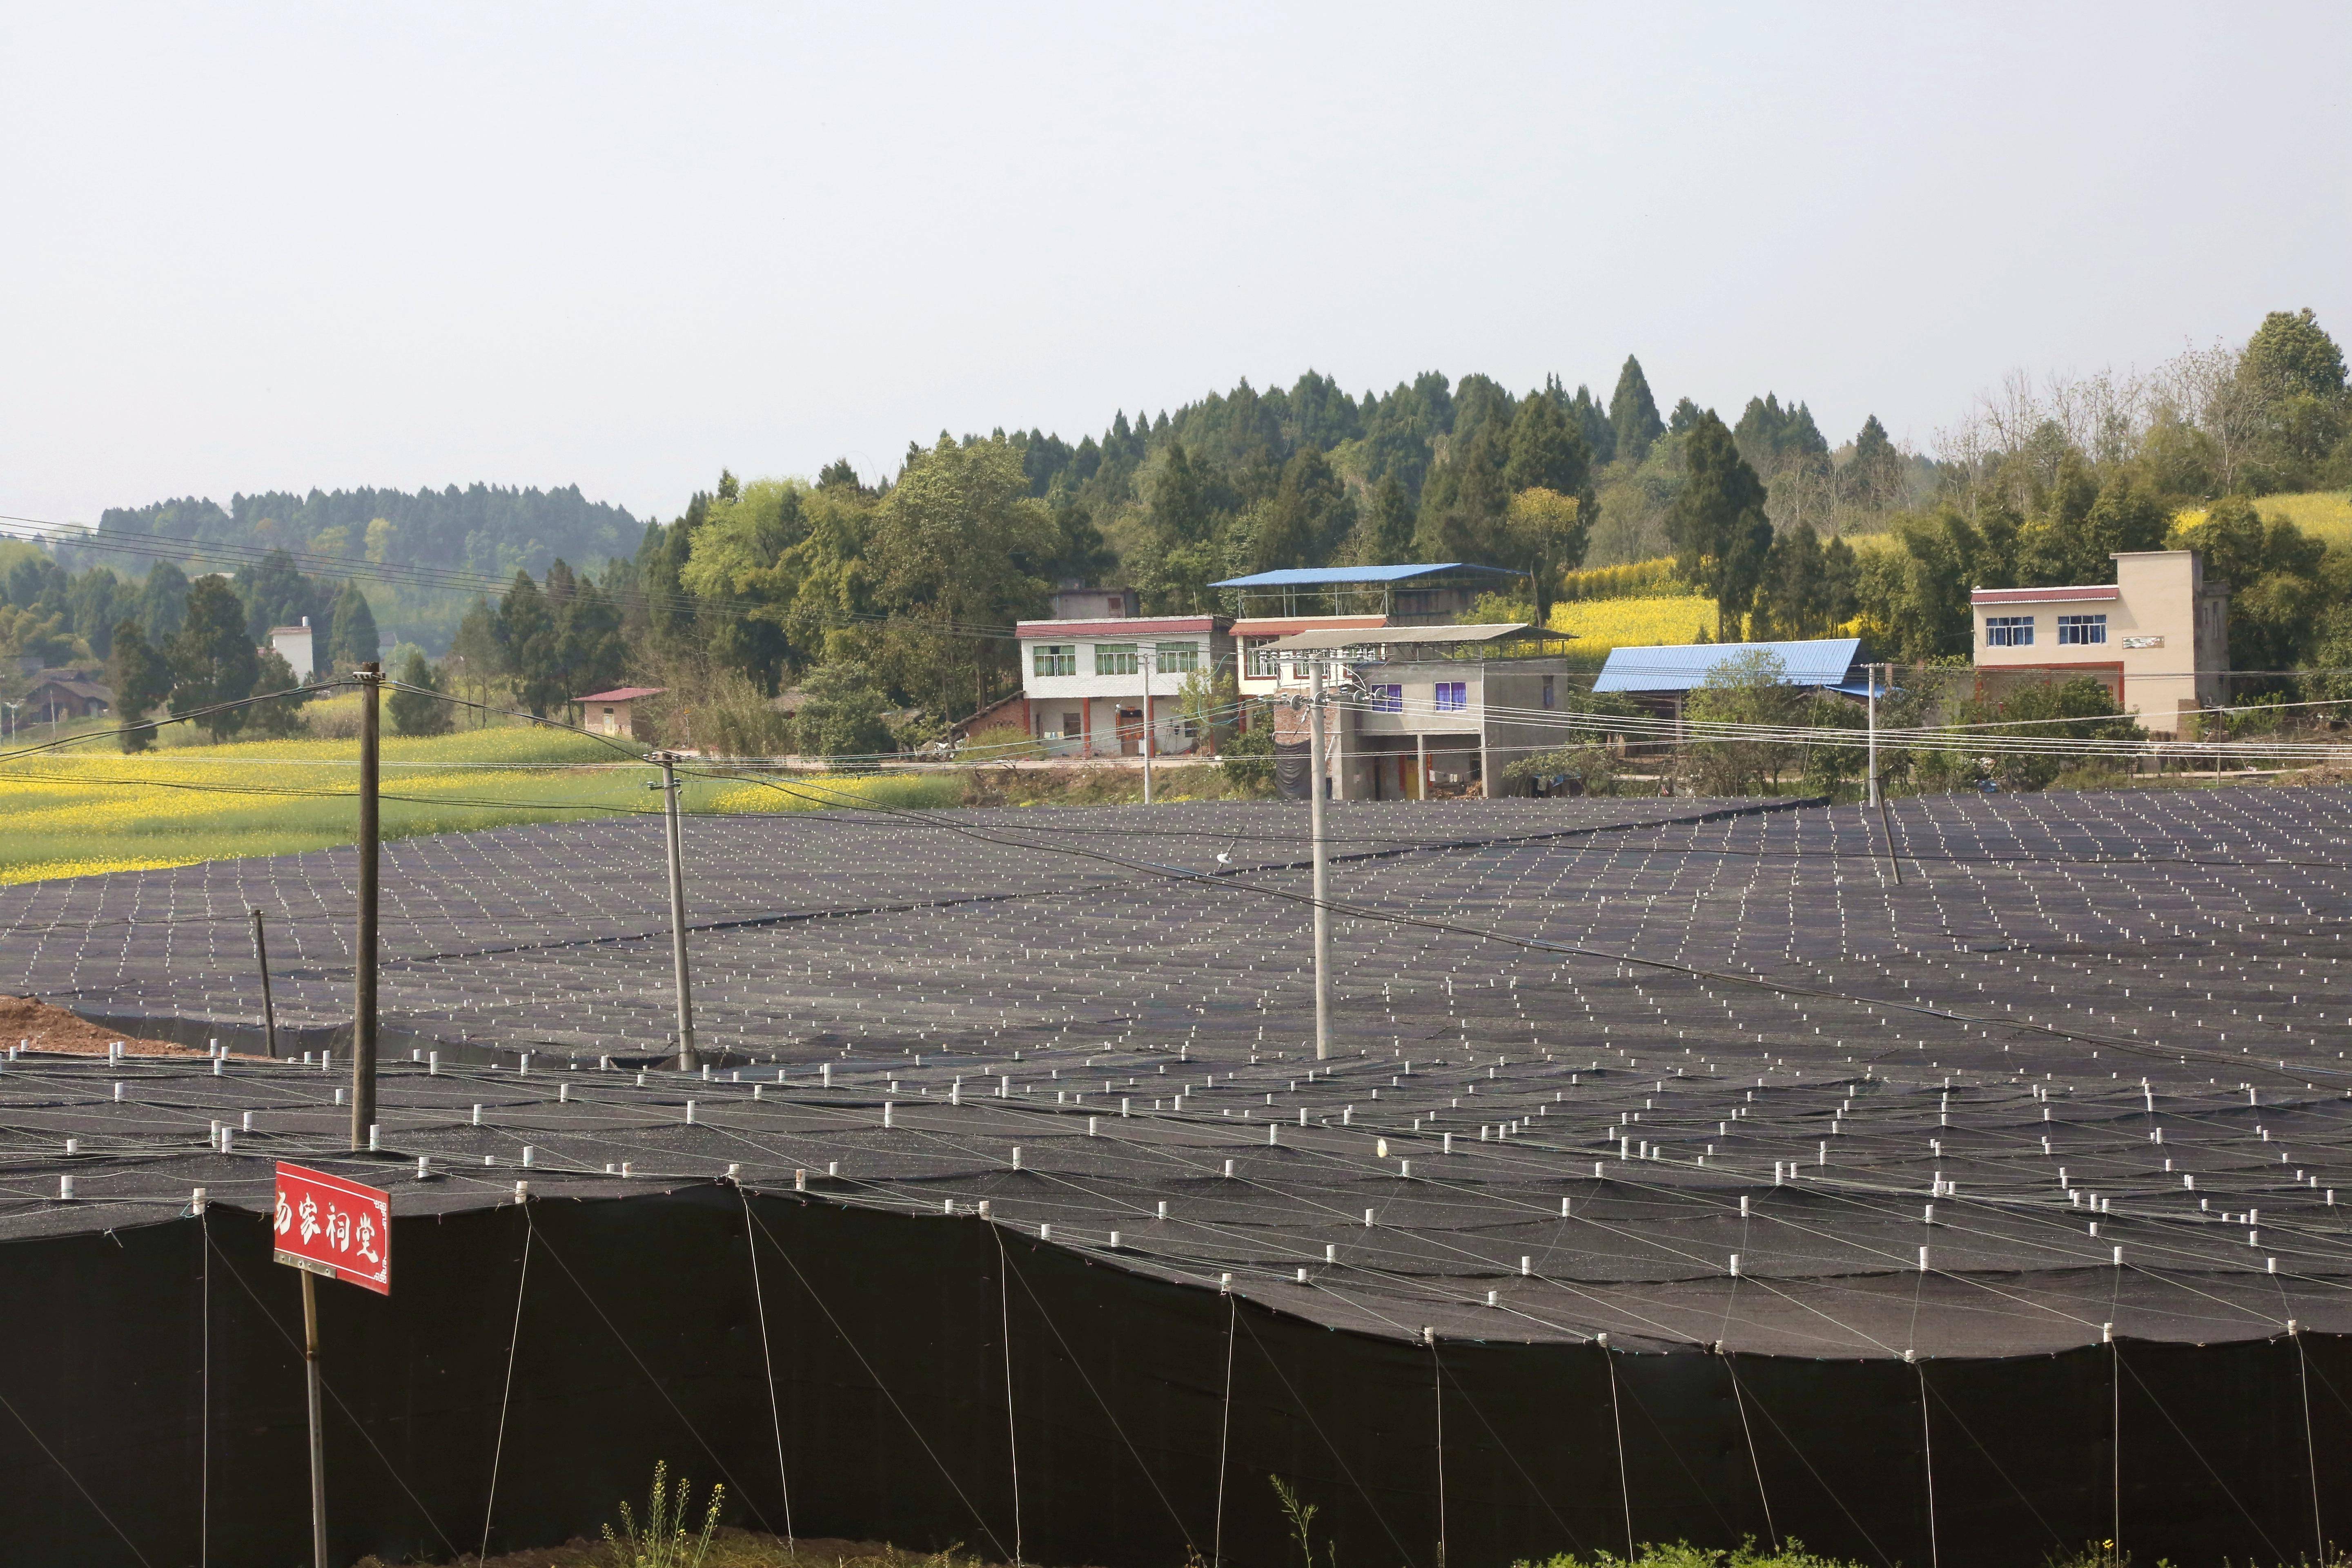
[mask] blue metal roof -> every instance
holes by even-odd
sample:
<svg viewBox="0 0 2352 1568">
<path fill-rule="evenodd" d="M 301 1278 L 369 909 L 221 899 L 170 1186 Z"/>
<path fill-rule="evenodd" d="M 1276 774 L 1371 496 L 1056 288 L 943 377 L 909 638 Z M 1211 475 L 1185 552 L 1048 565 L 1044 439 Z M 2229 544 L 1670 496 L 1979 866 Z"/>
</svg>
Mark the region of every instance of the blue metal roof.
<svg viewBox="0 0 2352 1568">
<path fill-rule="evenodd" d="M 1219 588 L 1308 586 L 1399 582 L 1423 575 L 1455 572 L 1491 574 L 1501 578 L 1525 575 L 1514 570 L 1456 563 L 1339 567 L 1279 569 L 1213 583 L 1210 586 Z"/>
<path fill-rule="evenodd" d="M 1777 657 L 1787 669 L 1787 685 L 1839 689 L 1860 687 L 1861 679 L 1853 669 L 1860 658 L 1860 639 L 1851 637 L 1783 642 L 1725 643 L 1612 648 L 1593 689 L 1597 692 L 1641 692 L 1687 691 L 1702 685 L 1715 668 L 1743 654 L 1760 650 Z"/>
</svg>

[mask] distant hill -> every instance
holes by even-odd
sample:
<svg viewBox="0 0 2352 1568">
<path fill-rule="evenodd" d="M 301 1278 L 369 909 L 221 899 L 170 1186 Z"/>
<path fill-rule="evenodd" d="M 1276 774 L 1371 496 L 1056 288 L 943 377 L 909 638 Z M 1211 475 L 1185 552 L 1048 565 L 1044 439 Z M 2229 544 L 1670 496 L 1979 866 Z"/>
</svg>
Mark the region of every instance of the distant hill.
<svg viewBox="0 0 2352 1568">
<path fill-rule="evenodd" d="M 547 491 L 478 484 L 415 492 L 378 489 L 234 495 L 226 510 L 210 499 L 178 499 L 103 511 L 99 531 L 147 532 L 205 542 L 284 547 L 289 550 L 480 572 L 506 578 L 520 567 L 538 575 L 558 556 L 576 567 L 636 552 L 644 526 L 624 508 L 586 500 L 575 485 Z"/>
<path fill-rule="evenodd" d="M 411 492 L 378 489 L 234 495 L 226 510 L 212 499 L 173 499 L 137 508 L 110 508 L 100 515 L 100 532 L 157 534 L 195 542 L 278 548 L 318 555 L 476 572 L 504 580 L 521 568 L 541 578 L 558 557 L 583 571 L 610 559 L 633 559 L 645 527 L 624 508 L 586 500 L 576 485 L 551 490 L 477 485 Z M 437 654 L 446 648 L 467 603 L 464 595 L 370 581 L 363 585 L 386 647 L 404 639 Z M 61 552 L 75 564 L 105 564 L 125 576 L 144 574 L 142 557 L 83 548 Z M 314 563 L 305 568 L 325 579 L 335 575 Z"/>
</svg>

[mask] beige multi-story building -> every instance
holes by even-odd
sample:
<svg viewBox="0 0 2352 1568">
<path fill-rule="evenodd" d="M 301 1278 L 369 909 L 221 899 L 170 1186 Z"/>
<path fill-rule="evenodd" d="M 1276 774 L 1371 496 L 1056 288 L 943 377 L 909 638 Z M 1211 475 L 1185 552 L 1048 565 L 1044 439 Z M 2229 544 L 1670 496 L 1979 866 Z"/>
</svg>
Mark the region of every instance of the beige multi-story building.
<svg viewBox="0 0 2352 1568">
<path fill-rule="evenodd" d="M 1278 639 L 1268 645 L 1276 671 L 1275 740 L 1278 777 L 1286 795 L 1305 795 L 1310 777 L 1311 713 L 1278 700 L 1307 694 L 1316 665 L 1324 668 L 1329 700 L 1324 712 L 1328 798 L 1395 800 L 1533 794 L 1543 786 L 1507 776 L 1510 764 L 1572 739 L 1557 716 L 1570 689 L 1566 637 L 1518 623 L 1358 628 L 1319 626 Z"/>
<path fill-rule="evenodd" d="M 2201 556 L 2192 550 L 2116 553 L 2116 581 L 2111 584 L 1974 590 L 1972 596 L 1979 692 L 1992 700 L 2024 680 L 2088 675 L 2106 685 L 2117 705 L 2151 731 L 2177 736 L 2184 716 L 2226 700 L 2228 586 L 2204 580 Z"/>
</svg>

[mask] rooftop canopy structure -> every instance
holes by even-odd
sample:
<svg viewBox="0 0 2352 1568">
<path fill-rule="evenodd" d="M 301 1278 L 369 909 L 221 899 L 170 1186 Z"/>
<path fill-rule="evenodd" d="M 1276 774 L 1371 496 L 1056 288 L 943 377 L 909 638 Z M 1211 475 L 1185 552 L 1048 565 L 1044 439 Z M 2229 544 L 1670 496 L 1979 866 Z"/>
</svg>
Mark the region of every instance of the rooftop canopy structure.
<svg viewBox="0 0 2352 1568">
<path fill-rule="evenodd" d="M 1528 574 L 1515 570 L 1459 563 L 1278 569 L 1215 582 L 1211 586 L 1237 594 L 1239 616 L 1245 618 L 1307 614 L 1382 615 L 1392 624 L 1442 621 L 1465 611 L 1479 595 L 1507 590 Z"/>
<path fill-rule="evenodd" d="M 1520 622 L 1477 625 L 1423 625 L 1368 628 L 1335 627 L 1315 628 L 1278 638 L 1267 645 L 1267 651 L 1276 656 L 1322 653 L 1335 654 L 1344 661 L 1388 663 L 1441 658 L 1518 658 L 1560 654 L 1570 638 L 1562 634 L 1548 633 Z"/>
<path fill-rule="evenodd" d="M 1706 684 L 1711 674 L 1722 666 L 1757 653 L 1771 656 L 1784 668 L 1784 684 L 1866 697 L 1867 683 L 1860 638 L 1839 638 L 1613 648 L 1594 684 L 1595 692 L 1678 697 Z"/>
</svg>

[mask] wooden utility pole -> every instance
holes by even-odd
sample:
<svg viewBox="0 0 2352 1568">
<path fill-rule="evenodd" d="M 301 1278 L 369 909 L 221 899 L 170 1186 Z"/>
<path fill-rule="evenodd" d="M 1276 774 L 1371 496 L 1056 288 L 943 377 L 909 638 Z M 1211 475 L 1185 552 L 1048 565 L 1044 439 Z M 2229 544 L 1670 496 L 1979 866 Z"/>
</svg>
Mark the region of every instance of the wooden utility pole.
<svg viewBox="0 0 2352 1568">
<path fill-rule="evenodd" d="M 664 751 L 651 754 L 662 771 L 670 910 L 673 927 L 673 953 L 676 1002 L 677 1068 L 691 1071 L 699 1066 L 694 1040 L 688 961 L 682 870 L 682 842 L 675 752 Z"/>
<path fill-rule="evenodd" d="M 257 908 L 251 910 L 253 938 L 260 980 L 264 1010 L 266 1053 L 273 1059 L 278 1057 L 271 982 L 267 958 L 262 910 Z"/>
<path fill-rule="evenodd" d="M 350 1146 L 354 1151 L 366 1149 L 376 1116 L 378 907 L 379 900 L 379 719 L 382 671 L 379 662 L 363 663 L 356 673 L 360 688 L 362 714 L 359 783 L 358 903 L 352 1042 L 353 1058 Z"/>
</svg>

